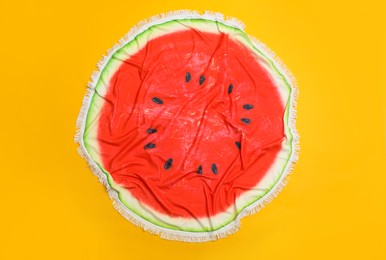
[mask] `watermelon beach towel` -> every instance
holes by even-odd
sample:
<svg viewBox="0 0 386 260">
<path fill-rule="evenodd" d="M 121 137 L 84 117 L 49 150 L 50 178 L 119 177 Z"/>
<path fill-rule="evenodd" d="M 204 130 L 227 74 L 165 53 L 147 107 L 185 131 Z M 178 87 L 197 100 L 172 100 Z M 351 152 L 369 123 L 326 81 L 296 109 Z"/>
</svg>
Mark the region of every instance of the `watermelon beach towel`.
<svg viewBox="0 0 386 260">
<path fill-rule="evenodd" d="M 125 218 L 149 232 L 157 234 L 166 239 L 199 242 L 222 238 L 238 230 L 241 218 L 257 211 L 269 202 L 282 189 L 297 158 L 298 138 L 295 128 L 295 102 L 297 93 L 294 78 L 281 61 L 262 43 L 246 34 L 242 23 L 234 19 L 225 19 L 221 14 L 178 11 L 154 17 L 137 25 L 109 51 L 98 64 L 98 70 L 92 75 L 77 124 L 76 140 L 79 144 L 79 152 L 87 161 L 92 170 L 106 187 L 115 207 Z"/>
</svg>

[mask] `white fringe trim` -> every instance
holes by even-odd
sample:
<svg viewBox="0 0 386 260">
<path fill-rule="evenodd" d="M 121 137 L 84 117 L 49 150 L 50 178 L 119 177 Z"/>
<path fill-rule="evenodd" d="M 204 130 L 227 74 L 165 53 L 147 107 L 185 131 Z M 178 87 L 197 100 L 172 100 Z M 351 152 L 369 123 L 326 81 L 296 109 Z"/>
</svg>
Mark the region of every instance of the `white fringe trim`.
<svg viewBox="0 0 386 260">
<path fill-rule="evenodd" d="M 87 162 L 90 168 L 104 186 L 113 202 L 114 208 L 124 217 L 135 225 L 152 234 L 159 235 L 162 239 L 190 242 L 201 242 L 214 241 L 228 236 L 239 230 L 240 226 L 240 221 L 243 217 L 254 214 L 272 201 L 277 196 L 287 183 L 290 174 L 298 159 L 299 149 L 299 136 L 296 130 L 296 103 L 298 96 L 298 89 L 296 81 L 293 75 L 281 60 L 269 48 L 252 36 L 248 35 L 255 47 L 263 52 L 274 62 L 276 67 L 284 76 L 291 87 L 289 118 L 289 123 L 290 131 L 293 137 L 292 144 L 293 150 L 288 164 L 281 177 L 273 188 L 261 199 L 243 209 L 238 215 L 236 219 L 221 229 L 211 232 L 190 232 L 166 229 L 155 225 L 139 217 L 124 206 L 119 199 L 117 193 L 109 184 L 106 176 L 92 159 L 85 148 L 82 136 L 84 133 L 87 114 L 95 88 L 101 73 L 113 54 L 119 49 L 132 40 L 136 36 L 152 26 L 176 19 L 193 18 L 203 18 L 214 21 L 218 21 L 222 23 L 239 29 L 244 31 L 245 25 L 240 21 L 231 17 L 225 17 L 220 13 L 211 12 L 207 11 L 202 14 L 196 11 L 180 10 L 156 15 L 141 21 L 136 25 L 131 28 L 129 32 L 114 45 L 111 49 L 107 50 L 107 54 L 102 56 L 101 60 L 97 64 L 98 70 L 94 71 L 91 76 L 91 80 L 87 84 L 87 89 L 76 124 L 75 142 L 79 144 L 78 152 Z"/>
</svg>

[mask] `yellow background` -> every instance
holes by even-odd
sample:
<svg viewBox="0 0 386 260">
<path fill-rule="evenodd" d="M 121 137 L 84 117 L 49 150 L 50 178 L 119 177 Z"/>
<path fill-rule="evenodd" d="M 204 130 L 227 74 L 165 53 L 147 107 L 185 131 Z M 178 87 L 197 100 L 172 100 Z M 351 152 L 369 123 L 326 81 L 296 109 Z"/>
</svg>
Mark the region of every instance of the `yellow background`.
<svg viewBox="0 0 386 260">
<path fill-rule="evenodd" d="M 386 259 L 386 17 L 386 1 L 268 1 L 208 1 L 156 1 L 152 0 L 132 1 L 26 1 L 22 2 L 0 0 L 0 110 L 1 116 L 0 141 L 1 182 L 0 189 L 0 259 L 249 259 Z M 243 219 L 241 230 L 228 238 L 215 242 L 194 244 L 166 241 L 145 232 L 123 219 L 114 209 L 106 193 L 76 151 L 77 146 L 73 142 L 75 123 L 88 80 L 99 58 L 137 22 L 152 15 L 176 9 L 207 10 L 218 11 L 241 20 L 247 25 L 246 31 L 268 45 L 287 65 L 298 80 L 300 96 L 298 102 L 298 129 L 302 138 L 300 159 L 286 188 L 271 204 L 257 214 Z"/>
</svg>

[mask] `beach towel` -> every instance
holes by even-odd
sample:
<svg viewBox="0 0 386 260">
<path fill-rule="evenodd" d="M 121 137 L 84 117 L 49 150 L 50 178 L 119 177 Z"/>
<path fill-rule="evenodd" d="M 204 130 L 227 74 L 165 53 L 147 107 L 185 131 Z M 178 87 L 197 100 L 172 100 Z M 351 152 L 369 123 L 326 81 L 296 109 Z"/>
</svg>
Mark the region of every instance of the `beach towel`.
<svg viewBox="0 0 386 260">
<path fill-rule="evenodd" d="M 295 128 L 295 114 L 297 91 L 295 79 L 280 59 L 262 43 L 253 37 L 247 35 L 241 22 L 232 18 L 225 18 L 220 13 L 177 11 L 147 19 L 131 29 L 102 59 L 88 86 L 77 124 L 76 140 L 79 144 L 79 151 L 99 179 L 105 186 L 115 208 L 127 219 L 150 233 L 159 234 L 162 238 L 191 242 L 201 242 L 219 239 L 237 231 L 242 217 L 256 212 L 269 202 L 281 191 L 297 159 L 298 147 L 298 135 Z"/>
</svg>

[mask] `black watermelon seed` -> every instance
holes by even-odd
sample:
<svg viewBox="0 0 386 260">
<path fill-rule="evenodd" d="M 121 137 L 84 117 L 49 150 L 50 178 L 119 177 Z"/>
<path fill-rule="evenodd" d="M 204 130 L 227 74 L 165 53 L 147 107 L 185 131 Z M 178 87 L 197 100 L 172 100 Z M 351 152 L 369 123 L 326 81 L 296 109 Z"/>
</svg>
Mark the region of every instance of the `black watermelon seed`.
<svg viewBox="0 0 386 260">
<path fill-rule="evenodd" d="M 159 104 L 163 104 L 163 101 L 160 99 L 156 97 L 153 97 L 152 100 L 153 102 Z"/>
<path fill-rule="evenodd" d="M 238 148 L 240 151 L 241 147 L 241 143 L 237 141 L 236 140 L 235 144 Z"/>
<path fill-rule="evenodd" d="M 172 166 L 173 160 L 172 158 L 171 158 L 167 160 L 164 166 L 164 170 L 165 168 L 166 170 L 170 168 Z"/>
<path fill-rule="evenodd" d="M 243 105 L 243 108 L 246 110 L 250 110 L 254 108 L 254 106 L 250 104 L 247 104 Z"/>
<path fill-rule="evenodd" d="M 250 124 L 251 123 L 251 119 L 247 118 L 241 118 L 241 121 L 245 123 L 246 124 Z"/>
<path fill-rule="evenodd" d="M 202 168 L 201 164 L 198 168 L 197 172 L 198 174 L 202 174 Z"/>
<path fill-rule="evenodd" d="M 146 130 L 147 135 L 148 134 L 152 134 L 157 132 L 157 129 L 151 128 L 150 128 Z"/>
<path fill-rule="evenodd" d="M 202 85 L 205 80 L 205 76 L 203 75 L 201 75 L 199 80 L 199 84 Z"/>
<path fill-rule="evenodd" d="M 212 164 L 212 168 L 211 168 L 213 173 L 215 174 L 219 173 L 218 172 L 216 164 Z"/>
<path fill-rule="evenodd" d="M 188 71 L 186 74 L 185 80 L 186 78 L 186 82 L 189 82 L 191 79 L 191 75 Z"/>
<path fill-rule="evenodd" d="M 156 147 L 157 146 L 153 143 L 149 143 L 145 145 L 144 148 L 145 149 L 151 149 Z"/>
<path fill-rule="evenodd" d="M 230 84 L 228 88 L 228 94 L 231 94 L 233 89 L 233 84 Z"/>
</svg>

